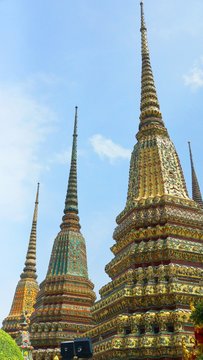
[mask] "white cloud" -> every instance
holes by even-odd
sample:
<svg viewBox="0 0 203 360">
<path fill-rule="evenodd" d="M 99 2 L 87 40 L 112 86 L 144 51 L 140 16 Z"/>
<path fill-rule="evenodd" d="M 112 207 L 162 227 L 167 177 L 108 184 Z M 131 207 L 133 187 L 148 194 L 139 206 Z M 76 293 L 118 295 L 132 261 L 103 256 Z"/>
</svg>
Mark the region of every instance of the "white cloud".
<svg viewBox="0 0 203 360">
<path fill-rule="evenodd" d="M 184 84 L 189 87 L 193 90 L 197 90 L 202 87 L 203 87 L 203 58 L 200 58 L 200 59 L 193 67 L 188 73 L 183 76 Z"/>
<path fill-rule="evenodd" d="M 118 159 L 129 159 L 131 154 L 131 151 L 119 145 L 114 143 L 111 139 L 106 138 L 99 134 L 95 134 L 90 138 L 90 142 L 95 152 L 102 158 L 107 158 L 111 163 Z"/>
<path fill-rule="evenodd" d="M 0 186 L 0 193 L 1 203 L 0 212 L 1 220 L 11 218 L 16 221 L 22 218 L 25 214 L 26 205 L 29 198 L 31 185 L 35 182 L 39 181 L 40 174 L 43 168 L 42 157 L 39 153 L 43 142 L 44 142 L 49 131 L 51 131 L 51 125 L 55 117 L 53 113 L 48 106 L 42 104 L 29 94 L 22 85 L 6 85 L 0 87 L 0 165 L 1 169 Z"/>
</svg>

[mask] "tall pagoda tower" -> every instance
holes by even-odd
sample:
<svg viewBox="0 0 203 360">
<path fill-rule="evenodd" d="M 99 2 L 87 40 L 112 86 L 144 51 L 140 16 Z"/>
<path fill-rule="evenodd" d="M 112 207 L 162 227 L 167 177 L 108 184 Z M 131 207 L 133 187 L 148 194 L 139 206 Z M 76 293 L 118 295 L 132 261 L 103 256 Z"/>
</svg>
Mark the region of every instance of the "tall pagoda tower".
<svg viewBox="0 0 203 360">
<path fill-rule="evenodd" d="M 93 321 L 90 309 L 95 300 L 94 286 L 88 277 L 85 240 L 80 231 L 81 226 L 79 222 L 78 211 L 77 178 L 77 106 L 75 112 L 74 131 L 73 135 L 72 152 L 68 186 L 65 202 L 64 214 L 62 220 L 61 229 L 56 238 L 53 247 L 47 274 L 45 279 L 41 284 L 34 311 L 31 318 L 31 342 L 35 349 L 33 353 L 34 359 L 52 359 L 54 355 L 59 353 L 59 349 L 61 341 L 67 341 L 79 336 L 93 326 Z"/>
<path fill-rule="evenodd" d="M 202 300 L 203 246 L 203 211 L 198 203 L 189 198 L 183 173 L 177 153 L 165 126 L 159 104 L 151 65 L 147 39 L 147 30 L 144 17 L 143 2 L 141 2 L 141 34 L 142 56 L 141 109 L 139 129 L 137 136 L 137 141 L 132 152 L 130 167 L 127 199 L 125 208 L 116 219 L 117 225 L 113 236 L 115 243 L 111 249 L 114 257 L 106 267 L 106 272 L 112 280 L 100 290 L 101 300 L 97 301 L 93 308 L 93 317 L 97 324 L 87 335 L 92 338 L 94 345 L 94 360 L 116 360 L 120 359 L 131 360 L 139 359 L 182 360 L 182 344 L 183 338 L 188 347 L 193 346 L 193 331 L 190 319 L 190 303 Z"/>
<path fill-rule="evenodd" d="M 195 169 L 193 159 L 192 153 L 191 146 L 190 142 L 188 142 L 189 148 L 190 157 L 191 165 L 192 184 L 192 196 L 193 200 L 197 202 L 201 207 L 203 210 L 203 202 L 202 197 L 198 180 Z"/>
<path fill-rule="evenodd" d="M 15 291 L 13 301 L 9 315 L 4 319 L 3 324 L 3 330 L 7 332 L 14 338 L 16 338 L 20 330 L 24 330 L 24 324 L 25 316 L 29 320 L 32 312 L 33 312 L 37 294 L 39 290 L 38 284 L 36 280 L 37 279 L 36 270 L 36 236 L 37 224 L 38 208 L 39 188 L 39 184 L 38 184 L 32 225 L 29 243 L 26 257 L 25 266 L 21 275 Z"/>
</svg>

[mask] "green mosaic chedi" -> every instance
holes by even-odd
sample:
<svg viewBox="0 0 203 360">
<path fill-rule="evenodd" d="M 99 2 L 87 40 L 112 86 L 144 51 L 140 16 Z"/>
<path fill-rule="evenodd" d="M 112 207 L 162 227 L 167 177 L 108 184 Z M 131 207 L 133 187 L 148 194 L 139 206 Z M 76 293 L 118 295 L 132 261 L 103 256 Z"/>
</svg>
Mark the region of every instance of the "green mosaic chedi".
<svg viewBox="0 0 203 360">
<path fill-rule="evenodd" d="M 76 109 L 73 138 L 72 151 L 71 163 L 68 186 L 65 204 L 63 220 L 61 226 L 61 230 L 55 240 L 53 248 L 47 275 L 60 275 L 67 274 L 85 277 L 88 278 L 85 240 L 80 232 L 80 227 L 78 213 L 77 177 L 77 107 Z"/>
<path fill-rule="evenodd" d="M 71 340 L 75 337 L 78 337 L 93 326 L 93 322 L 90 309 L 95 300 L 95 295 L 92 282 L 88 278 L 88 276 L 85 240 L 80 231 L 80 225 L 78 213 L 77 178 L 77 108 L 76 106 L 75 115 L 71 162 L 67 192 L 65 202 L 64 214 L 62 218 L 61 229 L 55 239 L 46 278 L 41 284 L 39 294 L 37 298 L 35 309 L 31 319 L 31 342 L 34 347 L 33 356 L 34 359 L 52 359 L 54 355 L 58 355 L 61 341 Z"/>
<path fill-rule="evenodd" d="M 85 241 L 82 235 L 73 231 L 68 231 L 68 233 L 59 233 L 56 239 L 53 247 L 52 254 L 49 266 L 48 272 L 48 276 L 53 275 L 61 275 L 68 274 L 77 276 L 88 277 L 86 261 L 86 250 Z"/>
</svg>

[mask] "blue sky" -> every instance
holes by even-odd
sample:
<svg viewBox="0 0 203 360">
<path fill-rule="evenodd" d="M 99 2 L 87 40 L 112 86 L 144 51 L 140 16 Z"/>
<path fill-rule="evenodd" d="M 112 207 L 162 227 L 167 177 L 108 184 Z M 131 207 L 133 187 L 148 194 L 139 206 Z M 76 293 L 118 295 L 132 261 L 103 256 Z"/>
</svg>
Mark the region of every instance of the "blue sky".
<svg viewBox="0 0 203 360">
<path fill-rule="evenodd" d="M 140 78 L 140 12 L 138 0 L 29 0 L 0 0 L 0 164 L 1 168 L 0 189 L 0 227 L 1 231 L 0 250 L 0 321 L 9 313 L 15 288 L 24 264 L 32 218 L 37 181 L 41 182 L 38 226 L 37 265 L 39 283 L 45 278 L 53 242 L 59 230 L 63 209 L 68 176 L 75 104 L 79 106 L 78 169 L 78 185 L 80 216 L 83 234 L 86 238 L 90 279 L 95 283 L 96 291 L 109 280 L 103 269 L 113 256 L 109 250 L 113 243 L 112 235 L 115 225 L 115 218 L 124 207 L 126 198 L 129 166 L 129 156 L 134 144 L 139 122 Z M 145 10 L 152 64 L 161 108 L 166 125 L 178 151 L 190 192 L 190 168 L 187 141 L 191 141 L 196 168 L 201 187 L 203 179 L 202 157 L 203 81 L 203 0 L 145 0 Z"/>
</svg>

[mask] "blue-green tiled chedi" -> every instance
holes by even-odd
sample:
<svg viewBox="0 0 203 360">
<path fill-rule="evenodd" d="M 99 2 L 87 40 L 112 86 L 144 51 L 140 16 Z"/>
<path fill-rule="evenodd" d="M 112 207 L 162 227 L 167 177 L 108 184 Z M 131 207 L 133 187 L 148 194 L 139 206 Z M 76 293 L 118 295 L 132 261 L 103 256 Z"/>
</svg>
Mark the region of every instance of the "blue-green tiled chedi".
<svg viewBox="0 0 203 360">
<path fill-rule="evenodd" d="M 87 265 L 86 256 L 86 246 L 84 237 L 80 233 L 72 231 L 61 231 L 58 235 L 55 241 L 53 248 L 47 276 L 59 275 L 63 275 L 67 274 L 75 276 L 81 276 L 88 279 Z"/>
<path fill-rule="evenodd" d="M 93 323 L 90 309 L 95 300 L 95 295 L 92 282 L 88 278 L 88 276 L 85 240 L 80 231 L 80 226 L 78 214 L 77 181 L 77 107 L 76 109 L 73 139 L 71 163 L 64 213 L 60 231 L 55 239 L 46 278 L 41 284 L 39 294 L 36 301 L 35 310 L 31 318 L 31 342 L 35 349 L 33 353 L 34 359 L 52 359 L 57 352 L 62 341 L 70 340 L 81 335 L 84 332 L 92 327 Z"/>
</svg>

